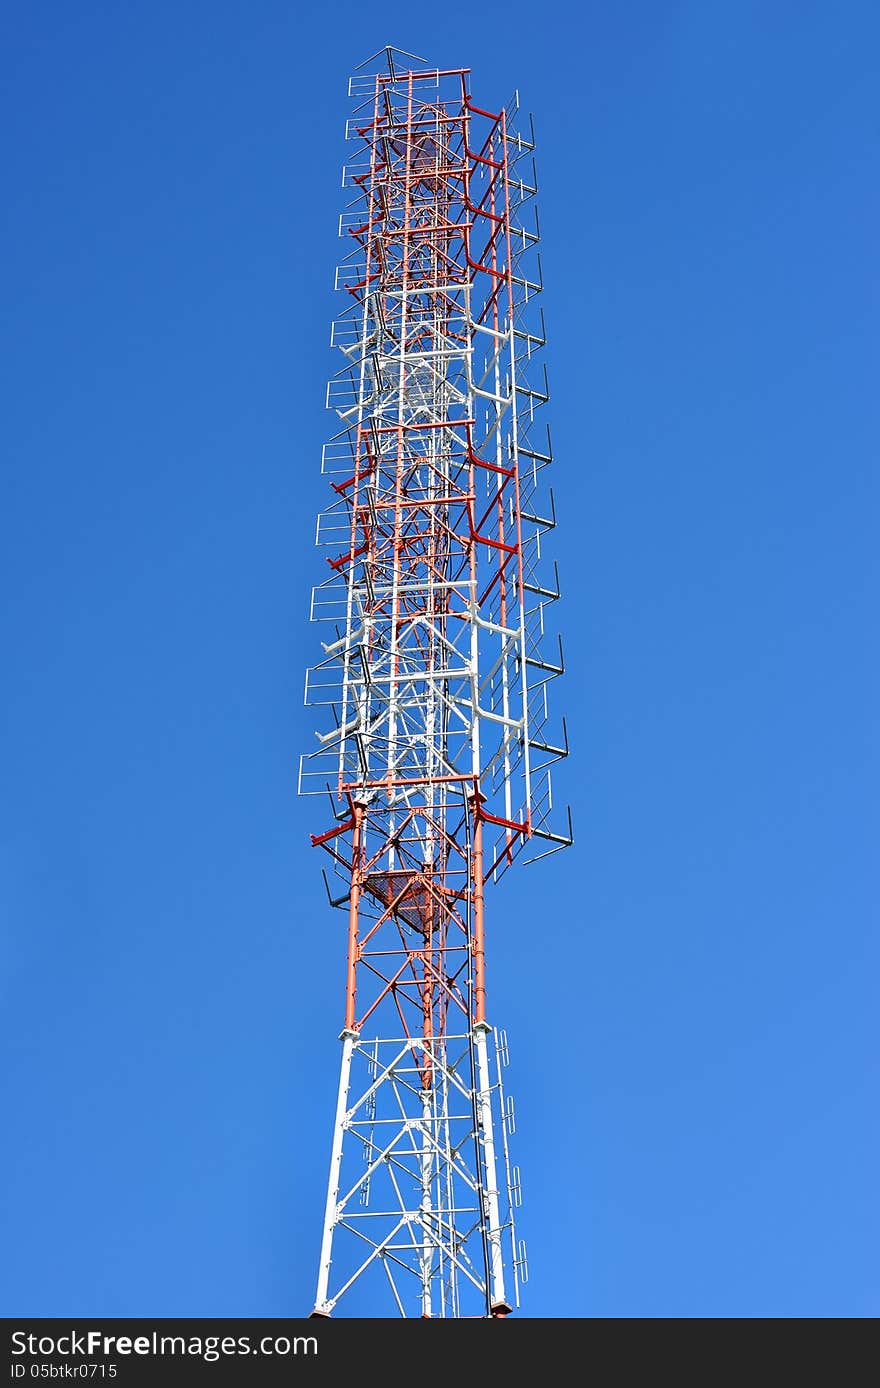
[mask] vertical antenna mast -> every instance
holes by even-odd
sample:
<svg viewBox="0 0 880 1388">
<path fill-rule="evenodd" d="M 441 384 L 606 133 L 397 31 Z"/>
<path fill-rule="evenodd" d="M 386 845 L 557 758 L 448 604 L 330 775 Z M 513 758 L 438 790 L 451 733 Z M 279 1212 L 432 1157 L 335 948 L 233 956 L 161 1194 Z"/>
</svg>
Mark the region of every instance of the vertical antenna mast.
<svg viewBox="0 0 880 1388">
<path fill-rule="evenodd" d="M 541 287 L 532 139 L 516 131 L 517 98 L 497 113 L 471 100 L 469 69 L 438 70 L 391 47 L 368 61 L 348 85 L 356 107 L 345 132 L 357 150 L 342 177 L 347 200 L 339 226 L 346 250 L 336 277 L 343 304 L 331 336 L 344 361 L 327 390 L 339 426 L 322 453 L 332 495 L 318 522 L 317 544 L 326 550 L 326 577 L 313 591 L 311 616 L 324 625 L 323 658 L 307 675 L 305 699 L 325 712 L 316 750 L 301 759 L 300 790 L 330 795 L 333 821 L 311 840 L 329 856 L 338 885 L 329 895 L 348 921 L 341 1066 L 314 1314 L 447 1317 L 507 1315 L 518 1302 L 526 1254 L 513 1229 L 520 1177 L 508 1154 L 514 1107 L 502 1091 L 507 1041 L 487 1020 L 487 948 L 504 949 L 504 933 L 487 923 L 484 890 L 514 862 L 546 856 L 571 843 L 571 831 L 553 822 L 549 767 L 567 753 L 567 738 L 550 732 L 547 687 L 563 668 L 541 652 L 546 607 L 558 597 L 558 584 L 541 571 L 542 538 L 555 524 L 552 494 L 542 485 L 551 456 L 549 436 L 536 419 L 547 398 L 542 316 L 536 302 Z"/>
</svg>

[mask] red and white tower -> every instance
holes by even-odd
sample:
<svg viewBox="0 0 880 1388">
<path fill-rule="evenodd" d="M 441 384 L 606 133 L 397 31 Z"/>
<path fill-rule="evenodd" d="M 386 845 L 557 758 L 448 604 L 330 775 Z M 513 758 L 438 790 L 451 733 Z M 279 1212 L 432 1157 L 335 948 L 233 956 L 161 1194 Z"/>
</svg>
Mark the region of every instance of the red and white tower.
<svg viewBox="0 0 880 1388">
<path fill-rule="evenodd" d="M 486 905 L 486 890 L 516 859 L 535 860 L 571 842 L 570 827 L 554 828 L 549 767 L 567 752 L 566 738 L 550 732 L 547 690 L 562 668 L 561 646 L 550 660 L 542 654 L 545 614 L 559 587 L 541 568 L 545 534 L 555 525 L 552 495 L 543 485 L 552 450 L 537 418 L 547 399 L 534 195 L 533 139 L 517 131 L 517 98 L 499 112 L 472 99 L 469 69 L 435 70 L 413 55 L 386 48 L 350 80 L 354 109 L 346 131 L 356 150 L 342 177 L 348 200 L 339 223 L 346 250 L 336 280 L 344 301 L 331 338 L 344 360 L 327 391 L 338 425 L 322 456 L 332 495 L 318 522 L 317 542 L 326 552 L 326 575 L 313 592 L 312 617 L 324 625 L 323 658 L 307 673 L 306 698 L 326 712 L 315 750 L 302 758 L 300 790 L 330 795 L 332 820 L 312 841 L 329 856 L 338 883 L 329 896 L 348 919 L 341 1066 L 314 1314 L 434 1316 L 502 1316 L 518 1303 L 526 1263 L 513 1226 L 520 1181 L 509 1151 L 514 1109 L 502 1086 L 508 1048 L 487 1002 L 487 956 L 510 945 Z"/>
</svg>

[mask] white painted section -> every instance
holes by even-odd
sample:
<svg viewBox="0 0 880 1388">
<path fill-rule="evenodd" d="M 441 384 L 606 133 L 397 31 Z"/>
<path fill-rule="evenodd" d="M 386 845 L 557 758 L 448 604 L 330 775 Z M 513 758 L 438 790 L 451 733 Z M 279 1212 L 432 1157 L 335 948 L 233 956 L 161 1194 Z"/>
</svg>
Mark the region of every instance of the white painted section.
<svg viewBox="0 0 880 1388">
<path fill-rule="evenodd" d="M 421 1212 L 422 1216 L 421 1234 L 424 1245 L 421 1260 L 422 1290 L 422 1316 L 432 1317 L 432 1296 L 431 1291 L 433 1255 L 433 1248 L 431 1234 L 432 1227 L 436 1221 L 436 1216 L 432 1216 L 432 1196 L 431 1185 L 433 1168 L 432 1119 L 432 1106 L 430 1093 L 423 1093 L 422 1119 L 423 1125 L 421 1166 L 422 1186 Z"/>
<path fill-rule="evenodd" d="M 329 1278 L 332 1256 L 332 1238 L 336 1221 L 343 1141 L 350 1081 L 351 1065 L 355 1036 L 352 1032 L 345 1032 L 343 1036 L 343 1045 L 337 1105 L 332 1144 L 328 1189 L 318 1276 L 315 1310 L 327 1314 L 331 1308 L 328 1299 Z"/>
<path fill-rule="evenodd" d="M 487 1208 L 487 1234 L 489 1249 L 490 1275 L 490 1302 L 493 1306 L 506 1303 L 497 1178 L 490 1079 L 486 1035 L 488 1028 L 484 1026 L 476 1026 L 474 1039 L 477 1055 L 479 1089 L 478 1106 L 482 1135 L 486 1188 L 485 1193 Z"/>
</svg>

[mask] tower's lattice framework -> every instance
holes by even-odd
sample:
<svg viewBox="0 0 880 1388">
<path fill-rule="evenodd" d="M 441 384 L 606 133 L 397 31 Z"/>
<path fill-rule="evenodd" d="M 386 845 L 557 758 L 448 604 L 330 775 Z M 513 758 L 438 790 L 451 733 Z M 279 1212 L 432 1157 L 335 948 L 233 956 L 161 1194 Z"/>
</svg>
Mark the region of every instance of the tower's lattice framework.
<svg viewBox="0 0 880 1388">
<path fill-rule="evenodd" d="M 376 1314 L 378 1282 L 390 1314 L 431 1316 L 504 1315 L 518 1302 L 526 1256 L 513 1228 L 520 1181 L 509 1150 L 514 1108 L 502 1089 L 507 1040 L 487 1021 L 486 942 L 505 948 L 503 934 L 487 928 L 484 893 L 519 856 L 529 861 L 570 843 L 570 831 L 553 825 L 549 768 L 568 748 L 550 729 L 547 690 L 563 663 L 541 653 L 546 609 L 558 596 L 558 582 L 541 567 L 543 538 L 554 523 L 552 495 L 542 486 L 552 450 L 537 417 L 547 398 L 536 216 L 533 141 L 516 130 L 516 100 L 496 114 L 471 100 L 468 70 L 438 71 L 389 48 L 380 71 L 360 72 L 349 83 L 356 110 L 346 129 L 357 150 L 342 179 L 348 200 L 339 223 L 346 251 L 336 278 L 344 303 L 331 335 L 344 360 L 327 393 L 339 425 L 322 454 L 332 498 L 318 520 L 317 542 L 326 552 L 327 576 L 313 591 L 312 616 L 326 627 L 323 659 L 307 673 L 306 700 L 326 709 L 317 749 L 302 758 L 301 790 L 330 793 L 333 822 L 312 840 L 332 861 L 331 901 L 348 915 L 342 1060 L 314 1313 Z"/>
</svg>

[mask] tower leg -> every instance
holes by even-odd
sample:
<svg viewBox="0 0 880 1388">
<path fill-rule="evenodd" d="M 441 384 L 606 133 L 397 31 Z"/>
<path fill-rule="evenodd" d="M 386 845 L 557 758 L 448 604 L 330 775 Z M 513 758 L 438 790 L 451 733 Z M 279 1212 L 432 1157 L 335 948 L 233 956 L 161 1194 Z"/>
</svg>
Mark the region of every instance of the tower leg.
<svg viewBox="0 0 880 1388">
<path fill-rule="evenodd" d="M 337 1106 L 332 1145 L 329 1177 L 314 1315 L 325 1316 L 330 1315 L 331 1307 L 328 1297 L 333 1231 L 336 1223 L 344 1129 L 346 1116 L 353 1049 L 357 1034 L 347 1030 L 342 1035 L 343 1045 Z"/>
<path fill-rule="evenodd" d="M 432 1230 L 432 1196 L 431 1185 L 433 1169 L 433 1153 L 431 1143 L 431 1124 L 432 1116 L 431 1093 L 426 1091 L 422 1095 L 423 1111 L 422 1116 L 423 1126 L 421 1164 L 422 1196 L 421 1209 L 422 1213 L 421 1228 L 423 1243 L 421 1262 L 422 1286 L 422 1316 L 429 1319 L 432 1315 L 432 1297 L 431 1290 L 433 1255 Z"/>
<path fill-rule="evenodd" d="M 511 1311 L 505 1292 L 498 1191 L 489 1069 L 486 1037 L 490 1029 L 487 1023 L 477 1023 L 474 1031 L 479 1081 L 478 1107 L 482 1139 L 486 1186 L 485 1196 L 487 1208 L 487 1237 L 489 1249 L 490 1279 L 490 1308 L 493 1316 L 505 1316 Z"/>
</svg>

